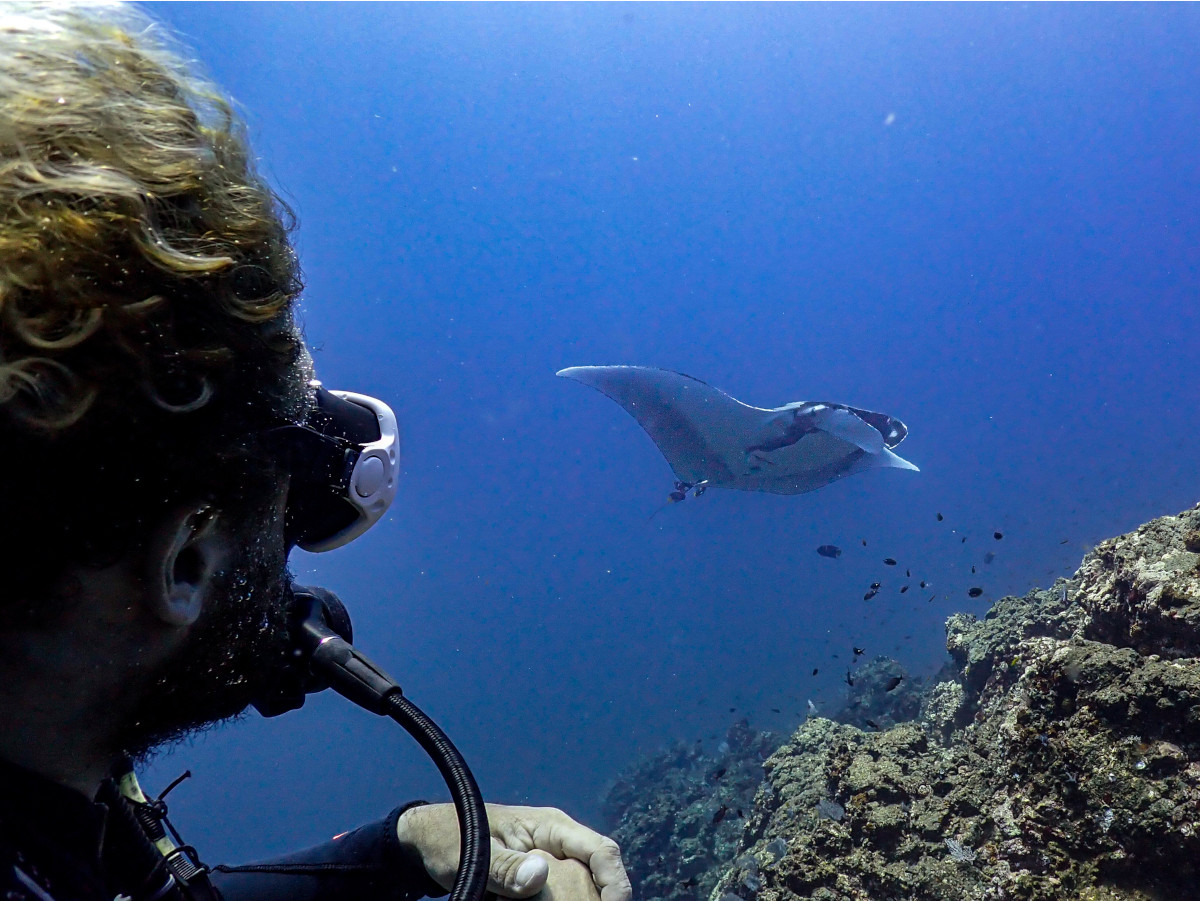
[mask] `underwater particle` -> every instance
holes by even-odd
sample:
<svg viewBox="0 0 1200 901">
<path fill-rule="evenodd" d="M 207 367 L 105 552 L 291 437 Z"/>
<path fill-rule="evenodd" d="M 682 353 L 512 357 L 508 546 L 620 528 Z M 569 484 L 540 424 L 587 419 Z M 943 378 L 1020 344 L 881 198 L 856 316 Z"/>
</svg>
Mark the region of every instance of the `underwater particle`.
<svg viewBox="0 0 1200 901">
<path fill-rule="evenodd" d="M 865 649 L 855 646 L 852 647 L 854 656 L 856 657 L 860 656 L 865 653 Z"/>
<path fill-rule="evenodd" d="M 887 683 L 885 689 L 888 693 L 894 691 L 900 684 L 903 680 L 903 676 L 893 676 Z"/>
<path fill-rule="evenodd" d="M 927 603 L 931 602 L 936 598 L 936 594 L 935 594 L 933 595 L 932 595 L 928 598 Z"/>
<path fill-rule="evenodd" d="M 971 587 L 968 591 L 969 597 L 973 598 L 977 598 L 983 594 L 983 589 L 980 587 Z"/>
<path fill-rule="evenodd" d="M 893 558 L 889 557 L 883 560 L 884 564 L 889 566 L 893 566 L 897 565 L 897 561 Z"/>
<path fill-rule="evenodd" d="M 727 806 L 722 804 L 714 814 L 711 821 L 711 825 L 717 825 L 724 819 L 729 811 Z"/>
<path fill-rule="evenodd" d="M 984 556 L 983 560 L 985 564 L 990 565 L 995 559 L 997 555 L 993 552 L 988 551 Z"/>
<path fill-rule="evenodd" d="M 853 677 L 852 677 L 849 669 L 847 669 L 845 679 L 847 685 L 853 687 L 854 683 Z"/>
<path fill-rule="evenodd" d="M 943 514 L 939 511 L 936 515 L 936 518 L 939 523 L 940 522 L 944 520 Z"/>
<path fill-rule="evenodd" d="M 831 559 L 835 559 L 840 556 L 842 552 L 841 548 L 834 545 L 827 544 L 819 546 L 816 550 L 819 555 Z"/>
<path fill-rule="evenodd" d="M 952 859 L 959 863 L 970 863 L 974 861 L 977 855 L 974 849 L 966 846 L 954 839 L 946 838 L 944 842 Z"/>
<path fill-rule="evenodd" d="M 909 585 L 905 585 L 900 588 L 900 592 L 901 594 L 906 593 L 909 589 Z"/>
<path fill-rule="evenodd" d="M 818 815 L 822 818 L 837 822 L 842 820 L 845 814 L 845 810 L 842 805 L 831 799 L 822 799 L 816 804 Z"/>
<path fill-rule="evenodd" d="M 864 719 L 865 724 L 871 728 L 876 731 L 880 731 L 880 727 L 877 723 L 870 719 Z"/>
<path fill-rule="evenodd" d="M 999 531 L 994 531 L 993 536 L 995 540 L 1001 540 L 1003 537 L 1003 533 Z"/>
</svg>

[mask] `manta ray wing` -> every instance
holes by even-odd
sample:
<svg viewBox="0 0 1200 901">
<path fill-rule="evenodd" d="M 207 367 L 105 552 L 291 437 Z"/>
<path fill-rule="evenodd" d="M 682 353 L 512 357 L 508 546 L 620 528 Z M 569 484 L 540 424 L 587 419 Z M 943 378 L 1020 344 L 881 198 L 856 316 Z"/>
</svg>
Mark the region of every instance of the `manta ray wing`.
<svg viewBox="0 0 1200 901">
<path fill-rule="evenodd" d="M 763 425 L 770 412 L 744 404 L 712 386 L 686 375 L 656 368 L 633 366 L 580 366 L 561 370 L 556 375 L 575 380 L 601 391 L 633 416 L 656 444 L 678 478 L 691 483 L 707 480 L 714 485 L 726 484 L 736 479 L 744 466 L 746 436 L 756 433 Z"/>
</svg>

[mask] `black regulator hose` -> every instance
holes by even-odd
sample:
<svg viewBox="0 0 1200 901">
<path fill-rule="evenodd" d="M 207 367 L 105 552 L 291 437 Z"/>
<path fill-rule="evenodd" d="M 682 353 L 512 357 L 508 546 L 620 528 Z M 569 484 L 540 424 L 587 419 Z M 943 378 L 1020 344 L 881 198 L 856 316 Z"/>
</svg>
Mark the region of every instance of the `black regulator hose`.
<svg viewBox="0 0 1200 901">
<path fill-rule="evenodd" d="M 278 693 L 255 704 L 267 717 L 303 705 L 304 694 L 330 687 L 354 703 L 378 715 L 386 715 L 405 728 L 432 759 L 448 786 L 456 809 L 460 832 L 460 860 L 450 901 L 481 901 L 487 888 L 490 865 L 490 832 L 482 795 L 462 755 L 437 724 L 403 695 L 400 685 L 351 645 L 352 633 L 348 613 L 337 596 L 323 588 L 293 586 L 293 660 Z"/>
</svg>

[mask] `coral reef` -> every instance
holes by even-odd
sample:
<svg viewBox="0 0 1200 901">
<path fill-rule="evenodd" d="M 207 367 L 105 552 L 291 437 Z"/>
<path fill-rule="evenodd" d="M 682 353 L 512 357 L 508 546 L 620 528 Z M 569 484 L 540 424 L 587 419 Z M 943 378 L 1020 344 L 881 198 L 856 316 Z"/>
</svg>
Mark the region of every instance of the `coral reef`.
<svg viewBox="0 0 1200 901">
<path fill-rule="evenodd" d="M 610 834 L 621 847 L 625 864 L 638 888 L 638 897 L 681 901 L 707 897 L 736 848 L 762 778 L 763 761 L 779 746 L 780 737 L 772 733 L 752 731 L 744 718 L 730 728 L 715 754 L 704 754 L 699 745 L 679 745 L 641 761 L 621 775 L 606 795 L 605 812 Z"/>
<path fill-rule="evenodd" d="M 707 836 L 705 814 L 715 801 L 692 793 L 683 805 L 671 793 L 670 765 L 658 757 L 657 793 L 641 802 L 615 793 L 610 814 L 621 819 L 616 834 L 631 861 L 642 898 L 709 898 L 713 901 L 909 901 L 1058 901 L 1183 901 L 1200 898 L 1200 506 L 1174 517 L 1159 518 L 1126 535 L 1103 542 L 1086 556 L 1074 577 L 1022 598 L 1003 598 L 981 619 L 959 614 L 947 621 L 947 645 L 953 663 L 926 687 L 904 682 L 905 694 L 889 698 L 870 677 L 843 715 L 844 723 L 813 717 L 763 763 L 764 776 L 746 820 L 715 837 Z M 746 733 L 741 742 L 760 751 L 767 737 Z M 713 858 L 727 862 L 714 881 Z M 893 661 L 877 662 L 882 679 Z M 882 731 L 859 728 L 870 718 Z"/>
<path fill-rule="evenodd" d="M 1200 544 L 1194 538 L 1200 519 L 1200 508 L 1155 520 L 1129 534 L 1104 542 L 1086 557 L 1074 578 L 1021 598 L 1002 598 L 983 619 L 957 614 L 946 623 L 954 677 L 926 691 L 919 719 L 876 734 L 826 721 L 810 720 L 764 764 L 766 775 L 734 861 L 711 896 L 759 901 L 925 899 L 998 901 L 1102 898 L 1182 901 L 1200 897 Z M 817 805 L 824 798 L 838 803 L 846 813 L 839 821 L 820 814 Z"/>
</svg>

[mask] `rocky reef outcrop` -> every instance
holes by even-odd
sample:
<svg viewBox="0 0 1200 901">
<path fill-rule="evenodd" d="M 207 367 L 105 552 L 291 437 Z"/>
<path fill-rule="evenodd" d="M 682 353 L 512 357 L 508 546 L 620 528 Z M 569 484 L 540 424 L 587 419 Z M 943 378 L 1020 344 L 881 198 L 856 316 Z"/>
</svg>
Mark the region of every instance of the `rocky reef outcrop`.
<svg viewBox="0 0 1200 901">
<path fill-rule="evenodd" d="M 997 602 L 984 619 L 958 614 L 947 621 L 947 646 L 953 663 L 920 692 L 917 718 L 875 731 L 813 717 L 763 763 L 763 778 L 739 839 L 713 890 L 689 895 L 714 901 L 909 901 L 1047 901 L 1061 899 L 1131 901 L 1187 901 L 1200 898 L 1200 506 L 1097 545 L 1071 580 L 1060 580 L 1046 590 Z M 643 886 L 641 898 L 672 897 L 653 887 Z"/>
<path fill-rule="evenodd" d="M 744 719 L 734 723 L 714 753 L 705 753 L 700 745 L 678 745 L 638 762 L 622 774 L 608 792 L 604 806 L 610 833 L 621 847 L 626 866 L 637 886 L 637 897 L 681 901 L 707 897 L 736 850 L 762 778 L 763 761 L 779 746 L 781 735 L 753 730 Z"/>
</svg>

